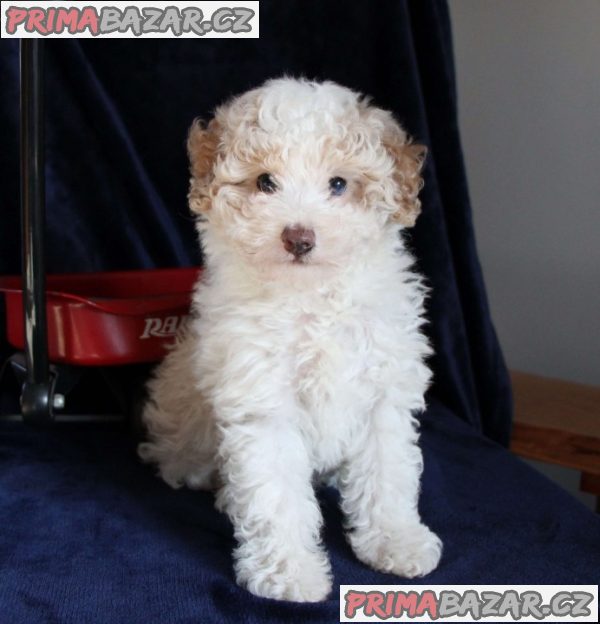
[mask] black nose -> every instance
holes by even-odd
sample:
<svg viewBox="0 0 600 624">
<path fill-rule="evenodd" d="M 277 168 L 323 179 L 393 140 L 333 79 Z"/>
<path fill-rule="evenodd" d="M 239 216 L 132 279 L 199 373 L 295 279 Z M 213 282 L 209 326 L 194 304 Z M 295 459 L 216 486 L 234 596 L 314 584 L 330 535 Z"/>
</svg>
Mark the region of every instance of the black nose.
<svg viewBox="0 0 600 624">
<path fill-rule="evenodd" d="M 286 227 L 283 231 L 281 237 L 286 251 L 293 254 L 297 258 L 306 254 L 314 248 L 316 239 L 314 231 L 300 226 L 295 226 L 291 227 Z"/>
</svg>

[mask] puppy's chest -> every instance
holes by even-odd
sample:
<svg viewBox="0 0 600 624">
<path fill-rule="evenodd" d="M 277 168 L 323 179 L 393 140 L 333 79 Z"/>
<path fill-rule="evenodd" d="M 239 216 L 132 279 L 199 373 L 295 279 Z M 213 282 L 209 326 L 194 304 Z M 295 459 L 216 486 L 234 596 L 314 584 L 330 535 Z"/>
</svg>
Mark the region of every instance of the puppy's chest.
<svg viewBox="0 0 600 624">
<path fill-rule="evenodd" d="M 289 353 L 291 365 L 291 385 L 299 405 L 303 408 L 316 438 L 337 435 L 335 431 L 351 424 L 349 420 L 363 416 L 376 391 L 371 374 L 378 368 L 377 336 L 372 322 L 355 310 L 326 310 L 318 312 L 304 312 L 298 315 Z"/>
<path fill-rule="evenodd" d="M 315 394 L 332 394 L 337 386 L 347 384 L 362 373 L 366 366 L 372 341 L 368 327 L 352 315 L 307 313 L 299 314 L 289 349 L 293 370 L 294 385 L 298 396 L 310 401 L 315 399 Z"/>
</svg>

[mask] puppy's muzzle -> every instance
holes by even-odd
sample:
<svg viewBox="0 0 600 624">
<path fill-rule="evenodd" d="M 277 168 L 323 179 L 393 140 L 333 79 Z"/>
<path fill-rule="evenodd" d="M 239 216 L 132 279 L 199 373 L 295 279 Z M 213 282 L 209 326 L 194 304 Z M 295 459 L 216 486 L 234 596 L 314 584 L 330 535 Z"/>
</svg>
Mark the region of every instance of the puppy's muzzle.
<svg viewBox="0 0 600 624">
<path fill-rule="evenodd" d="M 288 226 L 283 231 L 281 237 L 284 247 L 288 252 L 293 254 L 297 259 L 309 253 L 315 247 L 316 239 L 314 230 L 305 228 L 301 226 Z"/>
</svg>

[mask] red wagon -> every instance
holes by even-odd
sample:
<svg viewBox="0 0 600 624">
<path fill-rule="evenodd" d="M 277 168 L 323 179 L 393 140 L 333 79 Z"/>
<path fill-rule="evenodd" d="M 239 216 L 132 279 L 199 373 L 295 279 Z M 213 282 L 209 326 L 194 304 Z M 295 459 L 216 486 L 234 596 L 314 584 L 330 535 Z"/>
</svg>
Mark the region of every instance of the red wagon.
<svg viewBox="0 0 600 624">
<path fill-rule="evenodd" d="M 88 366 L 107 366 L 158 361 L 164 356 L 166 347 L 188 315 L 193 287 L 201 270 L 196 268 L 50 275 L 46 277 L 46 308 L 48 357 L 51 362 Z M 0 277 L 0 292 L 5 293 L 7 316 L 7 339 L 12 346 L 21 350 L 25 347 L 22 280 L 20 276 Z"/>
</svg>

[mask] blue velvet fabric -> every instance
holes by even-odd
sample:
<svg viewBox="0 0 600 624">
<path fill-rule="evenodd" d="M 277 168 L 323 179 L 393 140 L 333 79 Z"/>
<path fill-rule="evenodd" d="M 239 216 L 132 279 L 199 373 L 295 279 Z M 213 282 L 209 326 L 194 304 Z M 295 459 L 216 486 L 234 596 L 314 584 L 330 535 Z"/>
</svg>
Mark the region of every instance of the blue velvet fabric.
<svg viewBox="0 0 600 624">
<path fill-rule="evenodd" d="M 261 40 L 47 41 L 47 109 L 48 271 L 57 272 L 192 265 L 201 261 L 185 199 L 188 181 L 184 142 L 187 128 L 194 116 L 208 117 L 217 102 L 282 73 L 334 80 L 372 95 L 378 105 L 392 110 L 415 138 L 429 146 L 422 215 L 408 240 L 433 291 L 428 303 L 429 333 L 437 355 L 432 360 L 435 377 L 423 423 L 425 470 L 421 508 L 426 520 L 447 544 L 440 567 L 425 580 L 432 583 L 595 583 L 600 569 L 600 524 L 592 514 L 502 449 L 510 433 L 511 398 L 507 374 L 491 322 L 476 251 L 457 125 L 455 82 L 447 5 L 441 0 L 354 2 L 261 1 Z M 322 605 L 299 606 L 256 599 L 234 586 L 231 565 L 231 525 L 213 509 L 210 494 L 170 490 L 136 461 L 127 431 L 115 427 L 30 430 L 18 424 L 0 423 L 0 620 L 13 623 L 62 622 L 337 622 L 337 596 Z M 0 152 L 0 274 L 20 271 L 18 203 L 18 47 L 14 41 L 0 41 L 2 148 Z M 331 553 L 337 583 L 394 583 L 398 579 L 375 573 L 356 561 L 345 544 L 334 492 L 324 490 L 321 497 L 326 518 L 325 540 Z M 9 352 L 0 330 L 0 355 Z M 88 402 L 96 402 L 92 386 Z"/>
<path fill-rule="evenodd" d="M 325 489 L 320 496 L 326 524 L 324 536 L 335 574 L 334 594 L 323 604 L 299 605 L 256 598 L 234 585 L 230 553 L 234 545 L 230 523 L 214 509 L 211 494 L 169 488 L 137 461 L 123 431 L 109 428 L 30 431 L 19 425 L 3 425 L 0 434 L 0 621 L 12 624 L 80 624 L 263 623 L 333 623 L 339 621 L 338 584 L 405 583 L 404 579 L 374 572 L 357 561 L 345 542 L 335 492 Z M 426 460 L 420 513 L 446 543 L 440 567 L 420 582 L 446 584 L 538 584 L 597 583 L 600 566 L 600 521 L 579 503 L 434 401 L 422 419 L 422 443 Z"/>
</svg>

